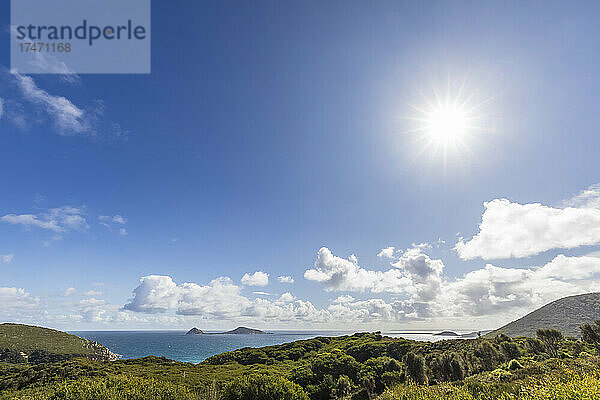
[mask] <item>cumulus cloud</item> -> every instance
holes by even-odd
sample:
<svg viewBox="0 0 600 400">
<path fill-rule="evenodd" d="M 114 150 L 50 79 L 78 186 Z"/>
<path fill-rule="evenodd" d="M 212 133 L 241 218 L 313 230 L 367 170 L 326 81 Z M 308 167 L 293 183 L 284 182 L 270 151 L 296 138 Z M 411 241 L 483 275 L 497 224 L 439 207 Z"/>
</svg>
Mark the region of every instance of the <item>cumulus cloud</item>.
<svg viewBox="0 0 600 400">
<path fill-rule="evenodd" d="M 10 310 L 27 309 L 37 306 L 39 302 L 39 298 L 33 297 L 22 288 L 10 287 L 0 287 L 0 304 L 2 304 L 2 311 Z"/>
<path fill-rule="evenodd" d="M 5 264 L 9 264 L 12 262 L 13 258 L 13 254 L 8 254 L 6 255 L 0 255 L 0 262 L 4 263 Z"/>
<path fill-rule="evenodd" d="M 182 294 L 177 306 L 177 313 L 184 315 L 201 315 L 223 319 L 232 318 L 241 314 L 250 304 L 250 300 L 240 294 L 241 288 L 233 283 L 231 279 L 227 277 L 221 277 L 212 281 L 207 285 L 199 285 L 195 283 L 185 283 L 181 285 Z"/>
<path fill-rule="evenodd" d="M 600 273 L 600 259 L 593 257 L 570 257 L 559 255 L 550 262 L 540 267 L 533 267 L 526 269 L 504 268 L 488 264 L 483 268 L 469 272 L 463 277 L 444 285 L 441 296 L 438 300 L 438 309 L 458 316 L 471 315 L 494 315 L 516 311 L 525 312 L 557 299 L 565 296 L 597 291 Z"/>
<path fill-rule="evenodd" d="M 331 251 L 326 247 L 322 247 L 318 252 L 316 260 L 314 264 L 314 269 L 305 270 L 304 277 L 309 280 L 322 283 L 327 291 L 358 291 L 360 292 L 369 291 L 377 293 L 384 292 L 394 292 L 399 293 L 404 292 L 411 282 L 397 269 L 391 269 L 387 271 L 378 271 L 368 270 L 360 267 L 356 256 L 352 255 L 346 259 L 333 255 Z"/>
<path fill-rule="evenodd" d="M 257 271 L 252 274 L 245 273 L 241 280 L 242 284 L 249 286 L 264 286 L 268 285 L 269 281 L 269 274 L 262 271 Z"/>
<path fill-rule="evenodd" d="M 513 203 L 506 199 L 498 199 L 484 203 L 484 211 L 478 233 L 474 237 L 467 241 L 460 239 L 455 248 L 461 258 L 467 260 L 479 257 L 485 260 L 532 256 L 553 249 L 569 249 L 581 246 L 600 244 L 600 208 L 594 208 L 598 201 L 595 195 L 597 187 L 592 188 L 576 197 L 573 203 L 581 207 L 552 208 L 539 203 L 525 204 Z"/>
<path fill-rule="evenodd" d="M 290 276 L 280 276 L 277 278 L 280 283 L 294 283 L 294 279 Z"/>
<path fill-rule="evenodd" d="M 241 294 L 241 287 L 234 284 L 229 277 L 221 277 L 212 281 L 207 285 L 201 285 L 194 283 L 183 283 L 178 285 L 168 276 L 154 276 L 142 277 L 139 285 L 134 291 L 134 298 L 124 306 L 125 310 L 148 313 L 164 313 L 170 311 L 180 315 L 189 316 L 198 316 L 222 320 L 233 320 L 247 318 L 254 320 L 296 321 L 321 322 L 330 318 L 330 314 L 325 310 L 318 310 L 308 301 L 297 300 L 289 293 L 285 293 L 278 299 L 273 301 L 261 298 L 249 299 Z"/>
<path fill-rule="evenodd" d="M 413 300 L 421 302 L 426 302 L 435 299 L 439 293 L 442 283 L 442 276 L 444 265 L 442 261 L 431 259 L 428 255 L 423 253 L 421 249 L 425 247 L 419 245 L 409 249 L 402 255 L 398 261 L 391 265 L 402 270 L 405 276 L 411 283 L 407 290 L 412 296 Z"/>
<path fill-rule="evenodd" d="M 70 287 L 65 290 L 64 296 L 70 296 L 76 293 L 76 289 L 74 287 Z"/>
<path fill-rule="evenodd" d="M 278 300 L 280 302 L 284 303 L 288 303 L 293 301 L 297 298 L 290 293 L 288 292 L 284 293 L 283 293 Z"/>
<path fill-rule="evenodd" d="M 79 310 L 80 314 L 76 314 L 81 318 L 82 321 L 89 322 L 107 322 L 113 320 L 113 316 L 109 314 L 112 307 L 106 305 L 106 301 L 99 299 L 93 298 L 84 299 L 80 301 L 77 306 Z"/>
<path fill-rule="evenodd" d="M 102 291 L 90 290 L 86 292 L 85 291 L 84 295 L 89 296 L 98 296 L 102 295 Z"/>
<path fill-rule="evenodd" d="M 327 291 L 366 292 L 388 292 L 403 295 L 404 299 L 387 302 L 381 299 L 357 300 L 349 295 L 342 295 L 335 299 L 327 309 L 334 319 L 349 318 L 366 322 L 374 319 L 389 321 L 404 321 L 415 319 L 494 316 L 500 314 L 526 312 L 561 297 L 593 291 L 597 291 L 600 274 L 600 258 L 592 256 L 574 257 L 559 255 L 543 266 L 526 268 L 505 268 L 489 264 L 456 279 L 450 279 L 444 275 L 444 265 L 442 261 L 433 259 L 421 250 L 427 247 L 417 245 L 407 250 L 391 264 L 395 268 L 386 272 L 369 270 L 359 266 L 355 256 L 345 259 L 335 256 L 326 248 L 320 249 L 314 270 L 308 270 L 305 275 L 308 279 L 322 283 Z"/>
<path fill-rule="evenodd" d="M 380 258 L 389 259 L 394 259 L 395 257 L 394 255 L 395 251 L 395 247 L 391 246 L 381 249 L 381 251 L 376 255 Z"/>
<path fill-rule="evenodd" d="M 0 217 L 0 221 L 15 225 L 20 225 L 26 228 L 36 227 L 58 233 L 62 233 L 74 230 L 81 231 L 89 227 L 85 218 L 83 208 L 79 208 L 68 206 L 64 206 L 59 208 L 52 208 L 41 214 L 8 214 Z"/>
<path fill-rule="evenodd" d="M 124 309 L 138 312 L 151 313 L 160 313 L 176 307 L 180 296 L 181 290 L 169 276 L 153 275 L 140 278 L 140 284 L 133 291 L 133 297 L 130 302 L 125 305 Z"/>
<path fill-rule="evenodd" d="M 124 228 L 120 228 L 119 231 L 119 235 L 123 236 L 127 236 L 128 234 L 127 230 Z"/>
</svg>

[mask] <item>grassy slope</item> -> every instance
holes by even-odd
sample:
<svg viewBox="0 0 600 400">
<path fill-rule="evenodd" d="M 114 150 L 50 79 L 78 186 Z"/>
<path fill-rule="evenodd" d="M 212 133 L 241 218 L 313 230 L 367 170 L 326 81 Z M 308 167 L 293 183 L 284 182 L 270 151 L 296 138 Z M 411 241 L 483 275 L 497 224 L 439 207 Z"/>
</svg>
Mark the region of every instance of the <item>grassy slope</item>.
<svg viewBox="0 0 600 400">
<path fill-rule="evenodd" d="M 89 341 L 74 335 L 59 331 L 40 327 L 26 325 L 5 323 L 0 325 L 0 349 L 8 349 L 20 351 L 27 353 L 37 350 L 42 350 L 51 353 L 65 355 L 91 355 L 94 351 L 89 345 Z"/>
<path fill-rule="evenodd" d="M 524 336 L 535 337 L 537 329 L 544 328 L 548 328 L 557 329 L 567 336 L 577 337 L 580 335 L 579 326 L 587 322 L 592 322 L 600 318 L 600 293 L 591 293 L 580 295 L 567 297 L 557 300 L 542 307 L 521 318 L 506 325 L 488 334 L 487 337 L 494 337 L 499 334 L 505 334 L 512 337 Z"/>
</svg>

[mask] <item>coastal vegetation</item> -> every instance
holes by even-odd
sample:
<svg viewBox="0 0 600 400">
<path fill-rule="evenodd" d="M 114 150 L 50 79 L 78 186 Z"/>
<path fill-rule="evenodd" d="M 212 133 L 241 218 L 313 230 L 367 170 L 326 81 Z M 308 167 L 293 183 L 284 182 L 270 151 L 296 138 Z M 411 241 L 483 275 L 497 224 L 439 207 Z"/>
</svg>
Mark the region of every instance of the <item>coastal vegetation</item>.
<svg viewBox="0 0 600 400">
<path fill-rule="evenodd" d="M 278 400 L 376 399 L 381 400 L 438 399 L 553 399 L 600 398 L 600 359 L 599 346 L 600 322 L 581 325 L 582 338 L 566 337 L 554 329 L 539 329 L 535 337 L 512 338 L 506 335 L 458 340 L 444 340 L 433 343 L 386 337 L 377 332 L 337 337 L 322 337 L 262 348 L 246 348 L 213 356 L 198 365 L 156 357 L 113 361 L 98 361 L 78 356 L 54 362 L 0 363 L 0 399 L 153 399 L 231 400 L 235 399 Z"/>
</svg>

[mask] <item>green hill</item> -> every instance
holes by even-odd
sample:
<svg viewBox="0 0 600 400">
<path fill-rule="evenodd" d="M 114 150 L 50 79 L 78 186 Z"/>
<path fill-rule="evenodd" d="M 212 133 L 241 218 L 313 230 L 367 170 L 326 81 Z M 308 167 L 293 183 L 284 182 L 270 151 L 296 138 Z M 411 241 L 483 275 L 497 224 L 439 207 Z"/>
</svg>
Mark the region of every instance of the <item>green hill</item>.
<svg viewBox="0 0 600 400">
<path fill-rule="evenodd" d="M 590 293 L 562 298 L 552 302 L 488 334 L 491 337 L 501 334 L 505 334 L 512 337 L 524 336 L 535 337 L 537 329 L 546 328 L 550 328 L 558 330 L 567 336 L 579 337 L 580 333 L 579 326 L 585 323 L 592 322 L 600 318 L 600 293 Z"/>
<path fill-rule="evenodd" d="M 9 323 L 0 324 L 0 360 L 10 359 L 14 362 L 20 359 L 37 362 L 51 360 L 67 359 L 81 356 L 96 360 L 107 360 L 117 358 L 107 348 L 95 342 L 80 337 L 56 330 L 41 327 Z"/>
</svg>

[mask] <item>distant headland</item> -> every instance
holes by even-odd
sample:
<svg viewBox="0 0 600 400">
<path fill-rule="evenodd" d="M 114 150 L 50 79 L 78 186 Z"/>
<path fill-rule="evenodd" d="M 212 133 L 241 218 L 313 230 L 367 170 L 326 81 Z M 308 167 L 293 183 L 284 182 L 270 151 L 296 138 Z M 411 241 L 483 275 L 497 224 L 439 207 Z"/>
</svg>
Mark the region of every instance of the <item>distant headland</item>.
<svg viewBox="0 0 600 400">
<path fill-rule="evenodd" d="M 257 329 L 255 329 L 244 327 L 238 327 L 232 330 L 224 332 L 214 333 L 207 333 L 195 327 L 191 328 L 186 334 L 187 335 L 210 334 L 240 334 L 244 335 L 271 334 Z"/>
</svg>

